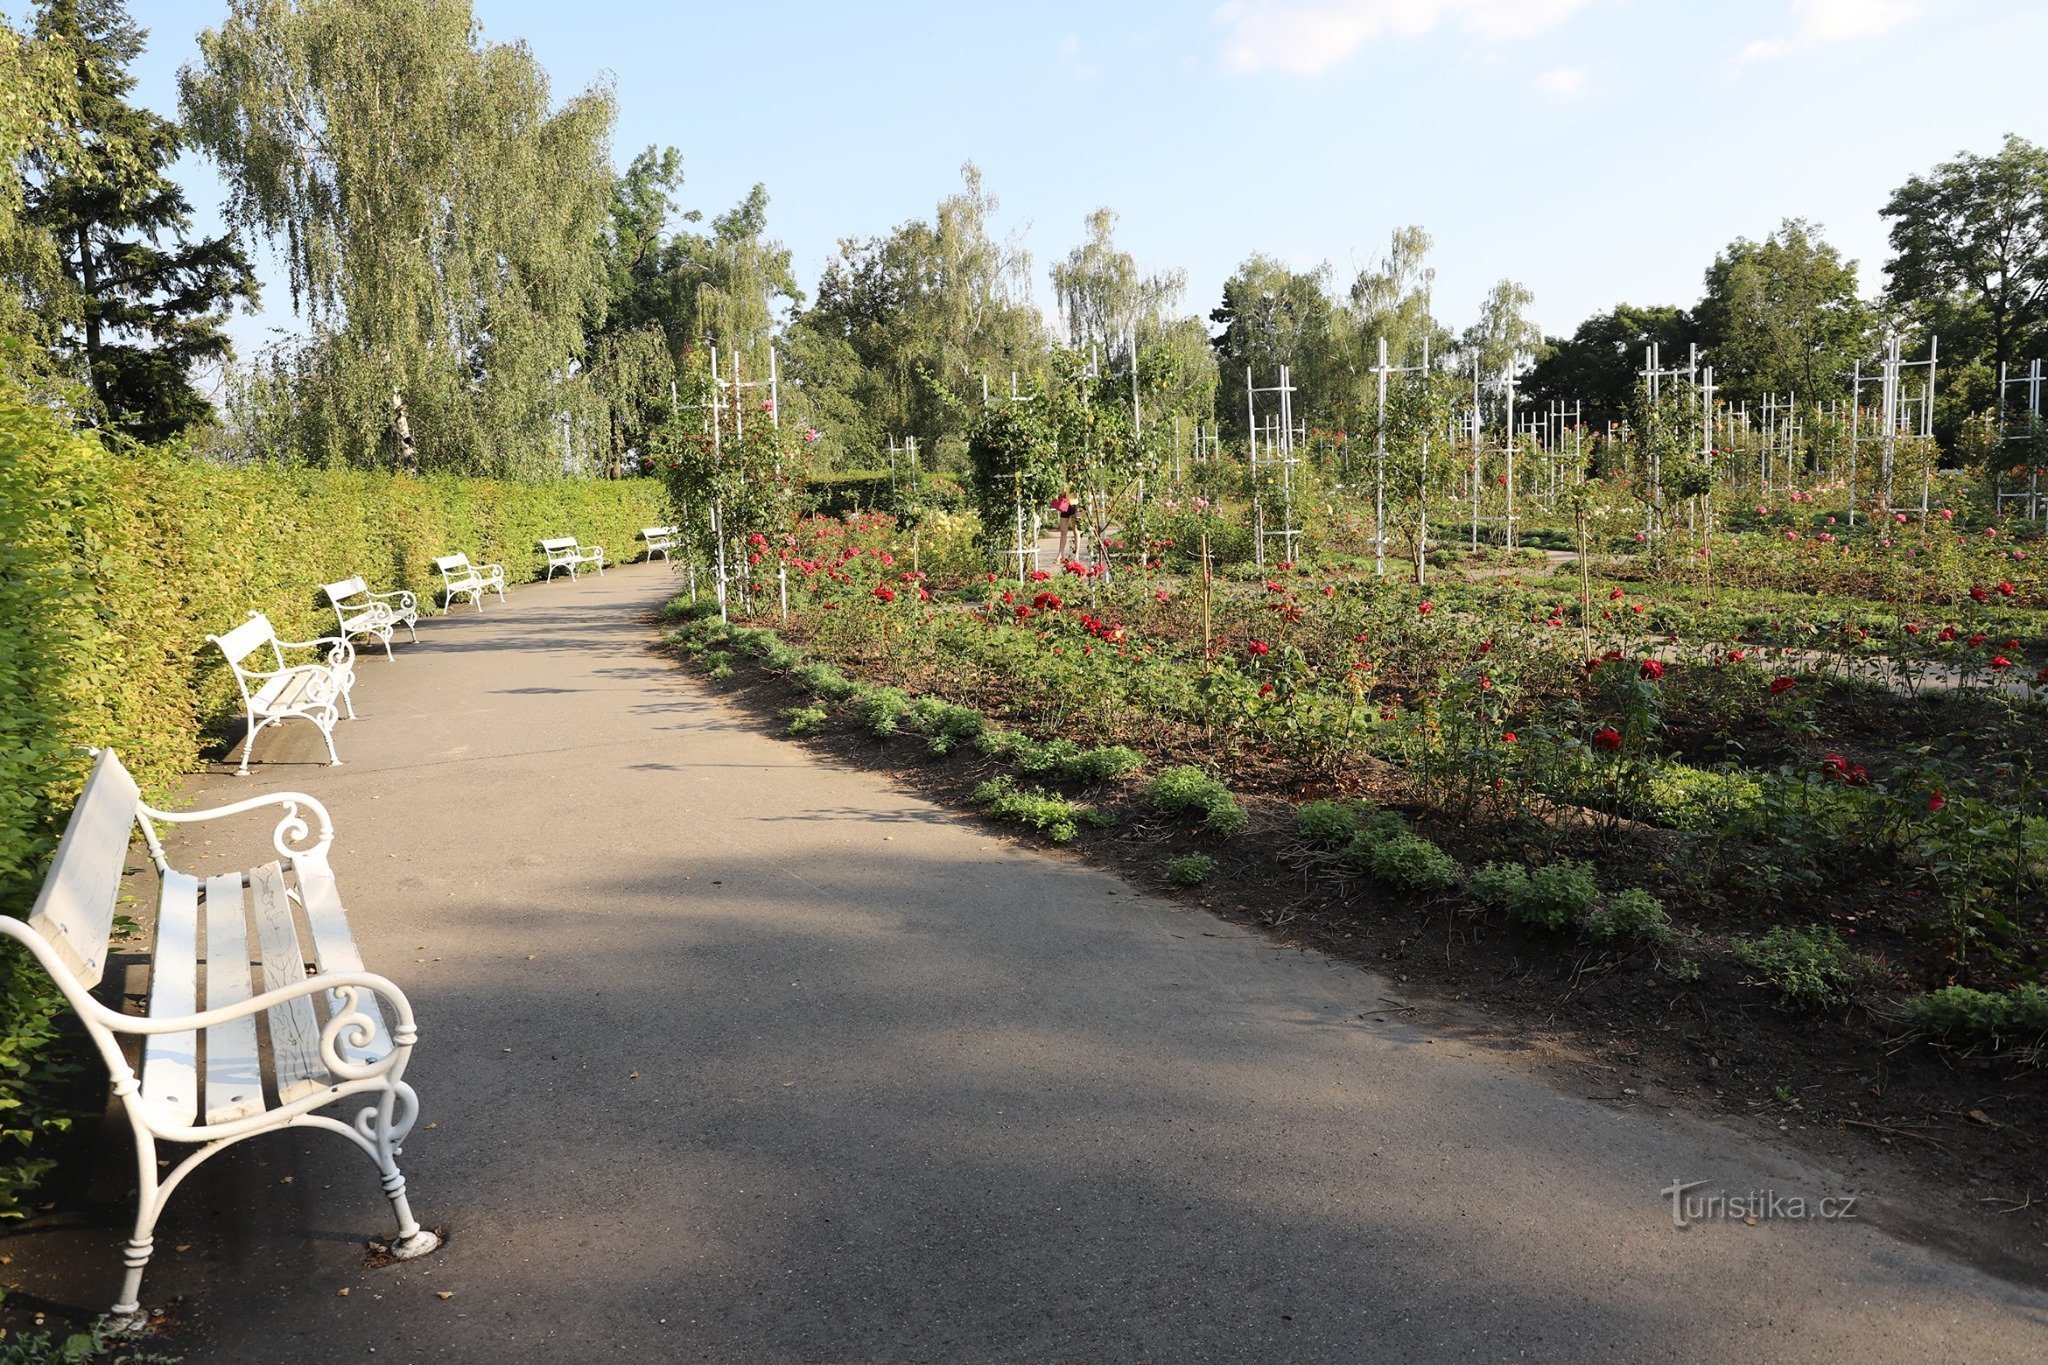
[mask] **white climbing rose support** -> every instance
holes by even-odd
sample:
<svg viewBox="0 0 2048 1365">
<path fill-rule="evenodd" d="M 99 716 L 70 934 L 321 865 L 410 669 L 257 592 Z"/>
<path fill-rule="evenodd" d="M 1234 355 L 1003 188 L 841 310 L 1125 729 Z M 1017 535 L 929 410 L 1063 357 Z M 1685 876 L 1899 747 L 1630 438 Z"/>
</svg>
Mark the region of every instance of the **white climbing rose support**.
<svg viewBox="0 0 2048 1365">
<path fill-rule="evenodd" d="M 576 539 L 572 537 L 542 539 L 539 543 L 547 558 L 547 578 L 551 579 L 557 569 L 566 569 L 573 580 L 581 566 L 593 563 L 602 576 L 605 559 L 602 546 L 581 547 Z"/>
<path fill-rule="evenodd" d="M 334 609 L 342 636 L 351 640 L 360 633 L 378 638 L 390 660 L 392 637 L 397 626 L 406 626 L 413 642 L 417 642 L 417 603 L 415 594 L 404 589 L 382 594 L 369 591 L 364 579 L 359 576 L 323 586 L 323 591 Z"/>
<path fill-rule="evenodd" d="M 472 565 L 464 552 L 436 558 L 435 565 L 442 579 L 444 606 L 452 607 L 456 597 L 467 597 L 480 612 L 481 599 L 486 591 L 495 591 L 501 603 L 504 599 L 504 567 L 499 564 Z"/>
<path fill-rule="evenodd" d="M 353 682 L 353 646 L 343 637 L 326 637 L 304 642 L 281 641 L 264 613 L 251 612 L 249 620 L 226 634 L 206 636 L 224 653 L 240 689 L 248 725 L 238 774 L 246 776 L 254 740 L 264 727 L 290 719 L 304 719 L 319 727 L 333 764 L 341 764 L 331 735 L 345 708 L 348 719 L 355 719 L 350 694 Z M 285 650 L 326 651 L 321 661 L 293 664 L 287 660 Z M 247 667 L 253 655 L 259 662 L 258 668 Z M 259 666 L 265 661 L 275 666 L 267 670 Z"/>
<path fill-rule="evenodd" d="M 245 1138 L 289 1128 L 323 1128 L 353 1142 L 375 1163 L 398 1224 L 391 1255 L 410 1260 L 440 1244 L 413 1216 L 397 1160 L 418 1113 L 417 1096 L 403 1078 L 418 1035 L 412 1007 L 395 983 L 363 969 L 328 860 L 333 834 L 327 809 L 310 796 L 284 791 L 208 810 L 168 813 L 143 803 L 134 780 L 111 750 L 102 750 L 74 811 L 27 922 L 0 915 L 0 933 L 24 944 L 60 988 L 104 1062 L 132 1129 L 140 1194 L 120 1295 L 111 1310 L 120 1327 L 141 1327 L 140 1288 L 157 1222 L 174 1190 L 206 1159 Z M 160 883 L 146 1016 L 118 1013 L 94 996 L 105 969 L 130 840 L 138 826 Z M 202 876 L 172 869 L 150 823 L 207 821 L 272 805 L 283 808 L 271 841 L 278 857 L 248 871 Z M 142 1037 L 139 1075 L 123 1052 L 122 1036 Z M 192 1147 L 174 1163 L 158 1161 L 159 1143 Z M 316 1112 L 352 1098 L 361 1106 L 339 1116 Z"/>
</svg>

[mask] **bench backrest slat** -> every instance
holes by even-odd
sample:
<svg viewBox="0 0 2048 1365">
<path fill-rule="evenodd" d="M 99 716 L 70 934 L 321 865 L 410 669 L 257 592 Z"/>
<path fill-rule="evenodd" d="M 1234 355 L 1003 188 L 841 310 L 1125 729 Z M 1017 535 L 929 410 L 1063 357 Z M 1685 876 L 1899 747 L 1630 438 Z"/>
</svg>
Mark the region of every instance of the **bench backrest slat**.
<svg viewBox="0 0 2048 1365">
<path fill-rule="evenodd" d="M 345 580 L 324 585 L 323 591 L 333 605 L 338 607 L 348 599 L 358 596 L 368 596 L 367 582 L 360 576 Z"/>
<path fill-rule="evenodd" d="M 573 537 L 556 538 L 542 539 L 539 543 L 543 550 L 552 553 L 575 549 L 579 542 Z"/>
<path fill-rule="evenodd" d="M 454 575 L 468 572 L 472 568 L 465 554 L 460 553 L 436 558 L 435 563 L 436 569 L 444 575 Z"/>
<path fill-rule="evenodd" d="M 138 785 L 111 750 L 102 750 L 61 838 L 51 872 L 43 886 L 28 921 L 88 990 L 98 984 L 103 975 L 114 913 L 140 795 Z"/>
<path fill-rule="evenodd" d="M 648 527 L 641 530 L 640 534 L 643 539 L 652 540 L 673 537 L 678 534 L 678 528 L 671 526 L 664 526 L 660 527 Z"/>
<path fill-rule="evenodd" d="M 210 877 L 206 883 L 206 995 L 208 1010 L 239 1004 L 251 996 L 251 958 L 241 873 L 232 873 Z M 208 1124 L 230 1122 L 263 1112 L 262 1077 L 255 1018 L 248 1016 L 208 1028 L 206 1039 L 205 1119 Z"/>
<path fill-rule="evenodd" d="M 264 645 L 276 639 L 274 628 L 263 613 L 252 613 L 249 620 L 222 635 L 212 637 L 231 663 L 238 664 Z"/>
</svg>

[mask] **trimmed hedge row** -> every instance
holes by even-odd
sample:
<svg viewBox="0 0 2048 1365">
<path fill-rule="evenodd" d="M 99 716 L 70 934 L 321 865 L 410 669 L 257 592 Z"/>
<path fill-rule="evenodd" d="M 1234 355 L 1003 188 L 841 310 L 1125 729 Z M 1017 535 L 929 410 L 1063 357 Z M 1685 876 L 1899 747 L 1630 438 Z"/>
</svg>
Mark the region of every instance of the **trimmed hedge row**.
<svg viewBox="0 0 2048 1365">
<path fill-rule="evenodd" d="M 0 913 L 25 916 L 86 768 L 78 745 L 113 745 L 147 789 L 161 790 L 197 765 L 207 733 L 236 712 L 234 682 L 205 636 L 237 625 L 251 608 L 266 611 L 286 639 L 307 639 L 333 628 L 319 585 L 360 573 L 377 589 L 411 587 L 427 608 L 438 587 L 432 558 L 460 549 L 476 560 L 503 562 L 511 584 L 540 576 L 540 537 L 572 534 L 623 561 L 634 553 L 639 528 L 672 520 L 664 487 L 652 480 L 530 482 L 204 464 L 167 449 L 116 451 L 72 430 L 61 416 L 0 390 Z M 35 1003 L 0 991 L 0 1220 L 13 1212 L 8 1178 L 33 1101 Z"/>
</svg>

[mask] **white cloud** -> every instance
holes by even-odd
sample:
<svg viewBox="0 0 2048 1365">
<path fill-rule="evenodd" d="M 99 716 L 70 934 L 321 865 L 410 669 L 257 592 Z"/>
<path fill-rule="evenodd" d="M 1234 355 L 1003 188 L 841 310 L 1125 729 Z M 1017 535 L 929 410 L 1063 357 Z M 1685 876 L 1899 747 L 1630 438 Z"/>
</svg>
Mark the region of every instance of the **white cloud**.
<svg viewBox="0 0 2048 1365">
<path fill-rule="evenodd" d="M 1586 70 L 1583 66 L 1554 68 L 1540 73 L 1533 81 L 1533 88 L 1540 94 L 1557 99 L 1570 99 L 1582 94 L 1585 86 Z"/>
<path fill-rule="evenodd" d="M 1738 63 L 1777 59 L 1811 47 L 1878 36 L 1917 16 L 1926 8 L 1925 0 L 1790 0 L 1790 32 L 1783 36 L 1751 42 L 1739 55 Z"/>
<path fill-rule="evenodd" d="M 1232 0 L 1216 9 L 1214 19 L 1228 27 L 1221 54 L 1226 68 L 1246 74 L 1272 70 L 1294 75 L 1316 75 L 1343 63 L 1362 47 L 1383 37 L 1419 37 L 1449 25 L 1471 38 L 1490 41 L 1522 39 L 1552 27 L 1584 8 L 1591 0 Z"/>
</svg>

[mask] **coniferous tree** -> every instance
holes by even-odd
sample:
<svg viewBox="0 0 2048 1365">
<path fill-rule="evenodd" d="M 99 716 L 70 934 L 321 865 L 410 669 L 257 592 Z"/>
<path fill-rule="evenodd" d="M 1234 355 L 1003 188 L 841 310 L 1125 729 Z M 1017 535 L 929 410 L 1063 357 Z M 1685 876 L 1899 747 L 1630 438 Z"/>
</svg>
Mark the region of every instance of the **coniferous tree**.
<svg viewBox="0 0 2048 1365">
<path fill-rule="evenodd" d="M 135 82 L 126 69 L 142 49 L 144 33 L 127 14 L 123 0 L 46 0 L 36 16 L 35 37 L 71 70 L 74 100 L 43 143 L 26 157 L 24 221 L 51 238 L 66 281 L 42 300 L 47 321 L 56 324 L 56 353 L 91 387 L 102 421 L 142 440 L 162 440 L 209 416 L 211 406 L 192 384 L 193 369 L 228 359 L 231 347 L 222 325 L 236 301 L 254 301 L 257 290 L 247 258 L 227 237 L 190 240 L 190 203 L 166 173 L 184 143 L 178 125 L 128 101 Z"/>
</svg>

